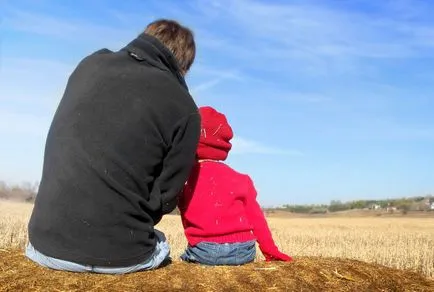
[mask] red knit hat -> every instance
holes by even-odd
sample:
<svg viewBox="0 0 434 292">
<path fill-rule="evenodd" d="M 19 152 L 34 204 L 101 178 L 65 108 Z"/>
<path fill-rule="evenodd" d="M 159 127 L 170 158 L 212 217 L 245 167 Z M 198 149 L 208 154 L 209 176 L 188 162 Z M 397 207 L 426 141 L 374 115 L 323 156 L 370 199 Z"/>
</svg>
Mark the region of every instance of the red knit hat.
<svg viewBox="0 0 434 292">
<path fill-rule="evenodd" d="M 228 123 L 224 114 L 218 112 L 213 108 L 209 106 L 201 107 L 199 109 L 201 117 L 201 133 L 197 151 L 197 159 L 225 160 L 227 157 L 229 152 L 232 147 L 230 141 L 233 137 L 233 132 L 231 127 Z"/>
</svg>

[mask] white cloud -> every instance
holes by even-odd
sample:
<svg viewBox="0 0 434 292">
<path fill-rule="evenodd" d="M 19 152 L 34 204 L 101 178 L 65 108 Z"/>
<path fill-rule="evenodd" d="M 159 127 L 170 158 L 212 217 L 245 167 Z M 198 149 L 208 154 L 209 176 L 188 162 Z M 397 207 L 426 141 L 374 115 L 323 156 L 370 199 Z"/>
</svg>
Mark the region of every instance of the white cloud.
<svg viewBox="0 0 434 292">
<path fill-rule="evenodd" d="M 30 138 L 44 138 L 48 132 L 49 127 L 51 122 L 50 117 L 42 117 L 34 114 L 24 113 L 20 113 L 16 111 L 8 111 L 0 110 L 0 137 L 10 137 L 16 135 L 23 136 L 27 136 Z"/>
<path fill-rule="evenodd" d="M 325 104 L 329 104 L 335 101 L 334 97 L 319 93 L 307 91 L 308 92 L 300 92 L 280 91 L 276 89 L 271 94 L 266 92 L 262 92 L 259 88 L 257 93 L 263 93 L 261 94 L 277 100 L 281 100 L 291 102 L 291 104 L 317 104 L 322 106 Z"/>
<path fill-rule="evenodd" d="M 76 43 L 79 42 L 86 42 L 86 44 L 98 44 L 105 43 L 104 47 L 116 47 L 124 45 L 138 34 L 144 27 L 129 27 L 129 30 L 124 27 L 117 27 L 100 24 L 79 19 L 65 19 L 49 15 L 31 12 L 11 10 L 7 12 L 2 24 L 3 29 L 14 31 L 23 32 L 52 37 L 65 41 Z"/>
<path fill-rule="evenodd" d="M 46 114 L 50 111 L 54 111 L 54 109 L 61 97 L 69 76 L 74 68 L 72 65 L 52 60 L 44 59 L 12 58 L 3 58 L 0 73 L 0 100 L 2 103 L 2 109 L 7 109 L 5 107 L 14 105 L 22 110 L 24 108 L 31 108 L 35 111 L 39 111 L 39 114 Z"/>
<path fill-rule="evenodd" d="M 265 145 L 259 142 L 243 138 L 238 137 L 234 137 L 232 141 L 233 146 L 231 152 L 231 153 L 236 154 L 251 154 L 274 155 L 280 155 L 299 156 L 304 155 L 300 151 L 288 149 L 284 149 L 272 147 L 267 145 Z"/>
<path fill-rule="evenodd" d="M 193 86 L 191 90 L 191 94 L 194 96 L 199 93 L 205 91 L 206 91 L 218 85 L 226 80 L 231 79 L 239 80 L 240 78 L 236 75 L 234 75 L 229 72 L 225 73 L 222 73 L 216 77 L 198 84 L 198 85 Z"/>
<path fill-rule="evenodd" d="M 199 84 L 195 86 L 190 90 L 192 95 L 194 96 L 199 93 L 210 89 L 214 87 L 220 83 L 224 79 L 222 78 L 216 78 Z"/>
<path fill-rule="evenodd" d="M 207 66 L 203 64 L 199 63 L 200 64 L 195 64 L 190 76 L 189 76 L 192 80 L 196 81 L 196 79 L 205 80 L 201 82 L 195 82 L 190 88 L 191 94 L 194 96 L 199 93 L 209 90 L 224 82 L 231 81 L 236 81 L 240 82 L 244 81 L 247 77 L 242 74 L 242 73 L 235 69 L 219 69 Z"/>
<path fill-rule="evenodd" d="M 287 86 L 285 79 L 297 82 L 301 79 L 310 79 L 312 75 L 337 76 L 343 73 L 366 74 L 379 80 L 385 79 L 380 72 L 366 66 L 376 66 L 376 60 L 395 58 L 407 58 L 432 56 L 434 51 L 434 26 L 431 21 L 424 21 L 429 10 L 422 1 L 377 1 L 362 0 L 382 13 L 372 14 L 342 8 L 345 4 L 336 5 L 330 2 L 295 1 L 276 4 L 254 0 L 222 1 L 215 0 L 211 5 L 192 1 L 187 5 L 159 0 L 152 3 L 144 16 L 137 12 L 110 11 L 110 7 L 103 7 L 101 14 L 111 15 L 116 21 L 108 26 L 97 21 L 63 18 L 59 16 L 19 11 L 6 11 L 2 27 L 14 31 L 22 31 L 78 42 L 89 42 L 105 46 L 107 42 L 122 46 L 140 31 L 156 10 L 162 10 L 192 27 L 197 37 L 199 58 L 192 70 L 194 81 L 189 84 L 193 95 L 203 96 L 216 89 L 210 97 L 247 96 L 252 93 L 271 99 L 288 100 L 291 106 L 306 103 L 323 111 L 333 105 L 335 122 L 328 123 L 328 118 L 308 117 L 312 123 L 336 129 L 341 135 L 347 132 L 345 119 L 358 120 L 350 131 L 356 132 L 357 126 L 373 115 L 387 115 L 390 107 L 405 101 L 396 98 L 403 89 L 397 88 L 396 92 L 382 92 L 374 94 L 372 86 L 349 88 L 337 78 L 330 86 L 333 90 L 327 92 L 312 82 L 313 92 L 295 91 Z M 0 78 L 0 100 L 29 98 L 33 104 L 48 97 L 51 111 L 60 97 L 70 66 L 42 61 L 25 60 L 10 67 Z M 383 136 L 388 137 L 431 138 L 430 130 L 396 130 L 397 128 L 414 129 L 406 124 L 402 126 L 384 125 L 384 132 L 401 134 Z M 237 152 L 258 153 L 280 153 L 287 152 L 252 141 L 240 139 Z M 233 90 L 237 85 L 226 91 L 224 87 L 232 81 L 253 85 L 247 89 Z M 265 78 L 270 81 L 267 85 L 261 78 L 269 70 L 276 71 L 282 79 Z M 361 126 L 366 130 L 363 136 L 369 136 L 368 128 L 375 130 L 377 125 Z M 137 0 L 136 7 L 147 6 Z M 414 95 L 411 102 L 415 102 Z"/>
<path fill-rule="evenodd" d="M 222 31 L 229 27 L 231 33 L 199 30 L 199 35 L 212 40 L 210 49 L 225 53 L 228 59 L 236 59 L 237 63 L 249 68 L 259 68 L 263 71 L 270 70 L 284 73 L 299 72 L 310 75 L 338 75 L 350 73 L 357 75 L 371 74 L 375 67 L 374 62 L 366 63 L 366 59 L 374 60 L 400 58 L 419 58 L 423 56 L 433 56 L 434 42 L 430 36 L 434 35 L 434 25 L 421 22 L 414 16 L 424 10 L 423 6 L 413 5 L 406 1 L 396 4 L 378 4 L 383 13 L 377 14 L 354 10 L 344 9 L 345 4 L 337 6 L 330 2 L 321 2 L 314 5 L 312 1 L 271 3 L 249 0 L 221 1 L 211 8 L 204 5 L 197 5 L 198 14 L 206 16 L 207 21 L 214 20 L 215 24 L 222 23 Z M 413 12 L 403 17 L 404 13 L 396 13 L 396 11 L 405 11 L 404 6 Z"/>
<path fill-rule="evenodd" d="M 263 2 L 246 0 L 232 2 L 224 6 L 233 16 L 248 32 L 258 34 L 259 37 L 274 41 L 285 47 L 294 47 L 313 54 L 328 56 L 341 56 L 382 57 L 386 58 L 395 57 L 405 57 L 411 54 L 418 54 L 416 50 L 421 46 L 430 46 L 430 42 L 415 44 L 409 41 L 419 37 L 414 32 L 427 31 L 427 26 L 398 18 L 392 13 L 386 13 L 389 9 L 385 7 L 386 11 L 379 16 L 372 14 L 328 7 L 324 5 L 312 5 L 307 2 L 300 4 L 287 3 L 283 4 L 271 4 Z M 430 26 L 430 31 L 434 28 Z"/>
<path fill-rule="evenodd" d="M 110 16 L 117 22 L 117 26 L 109 26 L 79 19 L 64 19 L 50 15 L 19 11 L 6 11 L 3 28 L 52 36 L 73 41 L 112 42 L 120 45 L 132 38 L 151 20 L 156 9 L 166 10 L 169 17 L 175 17 L 193 28 L 197 37 L 200 51 L 210 49 L 227 52 L 250 65 L 267 64 L 267 60 L 280 61 L 272 65 L 284 64 L 291 60 L 303 69 L 314 73 L 311 67 L 325 69 L 331 64 L 346 69 L 351 69 L 355 60 L 359 58 L 400 58 L 420 56 L 422 54 L 432 55 L 434 26 L 416 21 L 427 8 L 419 1 L 390 1 L 379 4 L 366 3 L 384 12 L 379 15 L 371 14 L 342 8 L 344 4 L 338 7 L 329 2 L 324 2 L 312 4 L 312 1 L 294 2 L 286 2 L 275 4 L 251 0 L 240 0 L 236 1 L 213 1 L 211 5 L 197 1 L 185 4 L 163 1 L 152 2 L 151 9 L 146 10 L 144 15 L 135 12 L 115 11 L 106 5 L 102 7 L 102 13 Z M 220 30 L 210 29 L 218 23 L 222 25 Z M 140 3 L 135 4 L 139 7 L 147 5 Z"/>
</svg>

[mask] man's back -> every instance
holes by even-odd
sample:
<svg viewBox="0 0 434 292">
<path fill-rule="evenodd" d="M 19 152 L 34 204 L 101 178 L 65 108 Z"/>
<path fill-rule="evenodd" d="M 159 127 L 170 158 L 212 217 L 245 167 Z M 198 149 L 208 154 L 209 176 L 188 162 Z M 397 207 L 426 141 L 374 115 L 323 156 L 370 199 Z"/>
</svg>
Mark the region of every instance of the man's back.
<svg viewBox="0 0 434 292">
<path fill-rule="evenodd" d="M 152 38 L 142 38 L 131 46 L 115 53 L 105 49 L 85 58 L 71 75 L 63 97 L 56 112 L 47 138 L 42 179 L 29 226 L 29 239 L 33 246 L 45 255 L 88 265 L 109 266 L 126 266 L 141 262 L 149 257 L 155 245 L 153 226 L 161 219 L 161 215 L 176 207 L 175 190 L 170 190 L 170 184 L 161 177 L 170 177 L 172 172 L 178 175 L 177 181 L 185 180 L 189 172 L 178 173 L 178 169 L 172 169 L 163 162 L 174 148 L 184 147 L 195 148 L 199 130 L 199 120 L 196 107 L 182 79 L 171 67 L 170 60 Z M 192 156 L 176 162 L 187 166 L 193 163 Z M 188 143 L 183 146 L 177 136 L 189 136 Z"/>
</svg>

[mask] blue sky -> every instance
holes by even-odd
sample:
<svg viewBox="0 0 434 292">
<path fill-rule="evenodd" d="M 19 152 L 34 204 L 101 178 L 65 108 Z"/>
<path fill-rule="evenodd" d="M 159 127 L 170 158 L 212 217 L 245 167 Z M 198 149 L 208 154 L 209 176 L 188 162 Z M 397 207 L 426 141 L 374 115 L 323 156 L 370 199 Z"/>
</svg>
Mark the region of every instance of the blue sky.
<svg viewBox="0 0 434 292">
<path fill-rule="evenodd" d="M 1 28 L 0 95 L 0 179 L 12 183 L 40 180 L 46 134 L 70 72 L 85 55 L 104 47 L 117 51 L 140 33 L 149 22 L 160 17 L 175 18 L 195 31 L 198 50 L 197 58 L 187 79 L 192 94 L 199 105 L 212 105 L 226 114 L 235 131 L 234 145 L 228 163 L 240 171 L 251 175 L 258 189 L 260 202 L 265 205 L 288 203 L 326 203 L 334 199 L 344 200 L 422 195 L 434 191 L 434 118 L 432 112 L 434 105 L 434 35 L 433 2 L 397 0 L 383 1 L 361 0 L 239 1 L 93 0 L 59 1 L 49 0 L 7 1 L 3 3 Z"/>
</svg>

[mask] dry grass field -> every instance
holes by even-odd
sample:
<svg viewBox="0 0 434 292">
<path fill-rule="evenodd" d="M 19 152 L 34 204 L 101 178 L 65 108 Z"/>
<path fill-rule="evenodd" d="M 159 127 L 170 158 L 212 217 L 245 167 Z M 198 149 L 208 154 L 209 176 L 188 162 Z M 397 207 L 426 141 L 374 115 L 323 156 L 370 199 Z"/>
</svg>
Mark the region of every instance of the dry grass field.
<svg viewBox="0 0 434 292">
<path fill-rule="evenodd" d="M 278 218 L 274 217 L 267 219 L 277 244 L 285 252 L 297 258 L 307 260 L 311 257 L 332 258 L 341 258 L 358 260 L 383 265 L 388 267 L 417 272 L 429 278 L 434 277 L 434 218 L 415 218 L 407 217 L 385 218 L 380 217 L 346 218 L 339 217 L 333 218 Z M 29 204 L 0 201 L 0 250 L 8 250 L 24 246 L 26 239 L 26 225 L 32 208 Z M 181 223 L 178 216 L 168 216 L 156 227 L 166 233 L 172 249 L 172 256 L 175 263 L 171 269 L 179 269 L 178 258 L 186 244 L 182 229 Z M 354 264 L 341 262 L 341 269 L 350 271 Z M 262 255 L 258 251 L 258 260 L 262 260 Z M 414 289 L 408 291 L 426 291 Z M 336 275 L 342 274 L 332 272 Z"/>
</svg>

